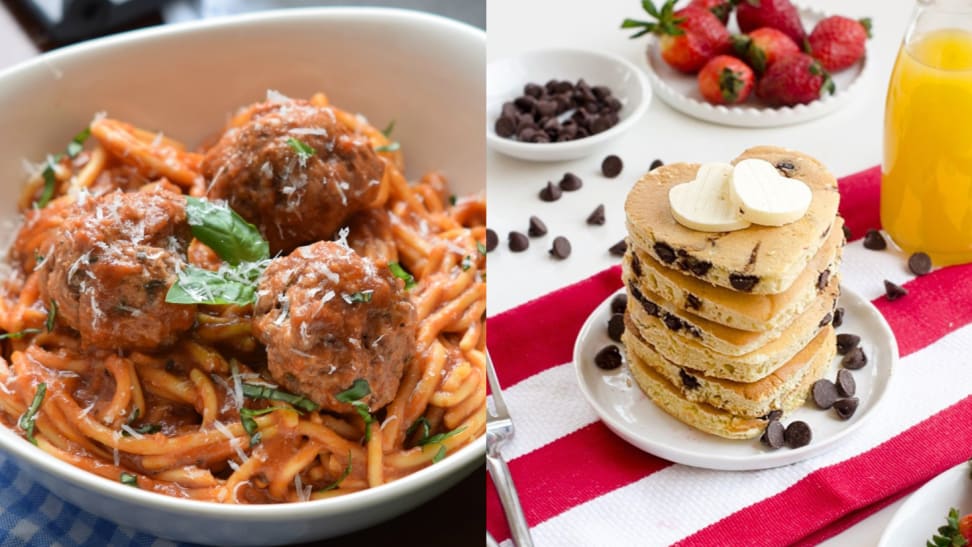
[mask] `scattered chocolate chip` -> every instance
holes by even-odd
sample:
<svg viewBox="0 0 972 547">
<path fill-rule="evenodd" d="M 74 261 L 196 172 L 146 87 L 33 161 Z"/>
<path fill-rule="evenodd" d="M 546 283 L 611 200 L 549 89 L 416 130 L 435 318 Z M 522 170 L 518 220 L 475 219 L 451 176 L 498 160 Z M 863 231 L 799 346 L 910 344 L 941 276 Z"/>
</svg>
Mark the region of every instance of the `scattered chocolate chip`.
<svg viewBox="0 0 972 547">
<path fill-rule="evenodd" d="M 612 370 L 621 366 L 622 362 L 622 357 L 619 348 L 614 345 L 609 345 L 599 350 L 594 359 L 595 365 L 599 368 L 605 370 Z"/>
<path fill-rule="evenodd" d="M 908 294 L 908 290 L 903 287 L 884 279 L 884 284 L 886 293 L 886 297 L 888 301 L 895 301 Z"/>
<path fill-rule="evenodd" d="M 487 228 L 486 233 L 486 248 L 487 252 L 493 251 L 498 245 L 499 241 L 497 233 L 491 229 Z"/>
<path fill-rule="evenodd" d="M 581 179 L 573 173 L 567 172 L 559 182 L 559 187 L 565 191 L 575 191 L 581 188 L 583 184 L 582 179 Z"/>
<path fill-rule="evenodd" d="M 839 398 L 837 386 L 829 380 L 825 379 L 820 379 L 813 384 L 811 391 L 813 400 L 817 407 L 821 409 L 830 409 Z"/>
<path fill-rule="evenodd" d="M 571 246 L 569 240 L 562 236 L 558 236 L 553 240 L 552 247 L 549 251 L 550 254 L 556 258 L 561 259 L 566 259 L 571 254 Z"/>
<path fill-rule="evenodd" d="M 675 315 L 666 312 L 663 317 L 663 321 L 667 327 L 671 330 L 675 332 L 679 331 L 684 325 L 683 321 Z"/>
<path fill-rule="evenodd" d="M 864 247 L 870 250 L 882 250 L 886 249 L 887 245 L 886 241 L 880 232 L 873 229 L 871 229 L 866 231 L 863 242 Z"/>
<path fill-rule="evenodd" d="M 908 262 L 908 266 L 911 272 L 919 276 L 927 274 L 931 271 L 932 264 L 929 255 L 923 252 L 916 252 L 909 257 Z"/>
<path fill-rule="evenodd" d="M 861 338 L 857 335 L 846 333 L 837 334 L 836 341 L 837 353 L 841 355 L 845 355 L 851 350 L 857 347 L 860 342 Z"/>
<path fill-rule="evenodd" d="M 494 128 L 497 135 L 503 138 L 511 138 L 515 133 L 515 121 L 511 116 L 503 115 L 496 120 Z"/>
<path fill-rule="evenodd" d="M 679 375 L 684 387 L 689 390 L 699 389 L 700 385 L 698 379 L 685 371 L 684 369 L 679 369 Z"/>
<path fill-rule="evenodd" d="M 656 159 L 651 162 L 650 166 L 650 170 L 654 170 L 664 165 L 663 161 L 660 159 Z"/>
<path fill-rule="evenodd" d="M 589 225 L 602 225 L 606 222 L 605 213 L 605 208 L 603 204 L 599 204 L 591 214 L 587 217 L 586 222 Z"/>
<path fill-rule="evenodd" d="M 660 260 L 667 264 L 673 263 L 676 259 L 676 252 L 668 245 L 661 242 L 657 242 L 653 245 L 653 249 Z"/>
<path fill-rule="evenodd" d="M 516 252 L 521 252 L 525 250 L 529 247 L 529 241 L 526 235 L 520 232 L 515 231 L 511 231 L 508 236 L 508 244 L 511 251 Z"/>
<path fill-rule="evenodd" d="M 699 298 L 692 294 L 687 294 L 686 299 L 686 308 L 696 310 L 700 310 L 702 306 L 702 302 Z"/>
<path fill-rule="evenodd" d="M 808 424 L 802 421 L 794 421 L 787 426 L 784 435 L 784 439 L 787 445 L 791 448 L 797 448 L 805 446 L 811 442 L 812 438 L 812 432 Z"/>
<path fill-rule="evenodd" d="M 531 237 L 539 237 L 547 234 L 547 227 L 542 220 L 535 216 L 531 216 L 529 220 L 528 235 Z"/>
<path fill-rule="evenodd" d="M 750 275 L 735 273 L 729 275 L 730 284 L 734 289 L 745 292 L 750 292 L 759 281 L 759 277 L 754 275 Z"/>
<path fill-rule="evenodd" d="M 601 165 L 601 169 L 604 176 L 609 178 L 613 178 L 619 175 L 623 168 L 623 164 L 622 159 L 615 155 L 610 155 L 605 157 Z"/>
<path fill-rule="evenodd" d="M 711 262 L 701 260 L 686 254 L 683 257 L 679 259 L 678 265 L 683 270 L 687 270 L 699 277 L 704 277 L 712 267 Z"/>
<path fill-rule="evenodd" d="M 610 306 L 612 313 L 617 314 L 623 313 L 626 309 L 627 305 L 627 294 L 622 293 L 615 296 L 612 300 Z"/>
<path fill-rule="evenodd" d="M 830 269 L 825 269 L 819 274 L 816 286 L 819 291 L 825 290 L 829 283 L 830 277 Z"/>
<path fill-rule="evenodd" d="M 834 409 L 838 417 L 843 420 L 848 420 L 854 415 L 859 405 L 859 399 L 855 397 L 851 397 L 837 401 L 834 405 Z"/>
<path fill-rule="evenodd" d="M 822 328 L 826 326 L 832 322 L 833 317 L 832 313 L 827 313 L 821 320 L 818 325 L 818 327 Z"/>
<path fill-rule="evenodd" d="M 772 448 L 777 449 L 783 447 L 785 443 L 785 431 L 783 426 L 778 419 L 771 419 L 768 423 L 760 440 L 764 444 Z"/>
<path fill-rule="evenodd" d="M 847 353 L 842 360 L 842 364 L 845 369 L 856 370 L 863 368 L 867 363 L 867 358 L 861 347 L 856 347 L 847 352 Z"/>
<path fill-rule="evenodd" d="M 845 240 L 846 241 L 850 241 L 852 238 L 852 233 L 848 226 L 845 224 L 843 225 L 842 226 L 843 233 Z"/>
<path fill-rule="evenodd" d="M 609 248 L 609 253 L 615 256 L 624 256 L 627 250 L 627 245 L 626 240 L 623 239 L 618 242 Z"/>
<path fill-rule="evenodd" d="M 791 161 L 785 160 L 775 163 L 775 166 L 778 170 L 782 171 L 785 176 L 790 177 L 796 169 L 795 165 Z"/>
<path fill-rule="evenodd" d="M 541 200 L 548 202 L 552 202 L 561 198 L 562 192 L 560 188 L 552 183 L 548 181 L 546 186 L 539 192 L 539 196 Z"/>
<path fill-rule="evenodd" d="M 623 313 L 614 313 L 608 321 L 607 330 L 609 338 L 616 342 L 621 342 L 621 337 L 625 330 L 624 317 Z"/>
<path fill-rule="evenodd" d="M 633 273 L 638 277 L 642 277 L 642 272 L 640 260 L 637 255 L 638 254 L 633 254 L 631 260 L 631 268 Z"/>
<path fill-rule="evenodd" d="M 783 415 L 783 411 L 779 409 L 775 409 L 771 411 L 766 415 L 761 418 L 769 421 L 780 420 Z"/>
<path fill-rule="evenodd" d="M 837 374 L 837 380 L 836 384 L 838 393 L 843 397 L 851 397 L 855 395 L 856 389 L 856 382 L 851 371 L 844 369 L 840 369 Z"/>
<path fill-rule="evenodd" d="M 832 324 L 833 328 L 837 328 L 842 327 L 845 310 L 843 307 L 838 307 L 834 310 Z"/>
</svg>

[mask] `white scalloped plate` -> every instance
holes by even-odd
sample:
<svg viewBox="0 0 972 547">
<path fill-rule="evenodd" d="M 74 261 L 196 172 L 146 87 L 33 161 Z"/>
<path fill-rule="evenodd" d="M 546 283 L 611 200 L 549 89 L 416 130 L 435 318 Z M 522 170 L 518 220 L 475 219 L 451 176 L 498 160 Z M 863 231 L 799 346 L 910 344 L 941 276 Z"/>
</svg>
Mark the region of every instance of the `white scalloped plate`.
<svg viewBox="0 0 972 547">
<path fill-rule="evenodd" d="M 829 114 L 848 104 L 859 91 L 867 64 L 867 56 L 850 68 L 831 74 L 836 86 L 835 94 L 826 96 L 809 104 L 775 108 L 761 105 L 755 96 L 751 96 L 744 104 L 735 106 L 713 105 L 703 99 L 698 89 L 696 76 L 679 73 L 662 60 L 657 40 L 651 37 L 647 50 L 648 77 L 657 96 L 674 109 L 696 118 L 719 124 L 742 127 L 776 127 L 806 122 Z M 804 26 L 810 31 L 819 20 L 829 15 L 814 8 L 798 7 Z M 738 32 L 732 15 L 730 22 L 730 32 Z"/>
<path fill-rule="evenodd" d="M 924 485 L 912 494 L 895 512 L 880 539 L 877 547 L 892 547 L 902 545 L 922 545 L 935 534 L 938 527 L 945 524 L 949 509 L 954 507 L 959 510 L 960 515 L 968 514 L 972 509 L 972 485 L 969 480 L 969 463 L 964 462 L 944 472 Z"/>
</svg>

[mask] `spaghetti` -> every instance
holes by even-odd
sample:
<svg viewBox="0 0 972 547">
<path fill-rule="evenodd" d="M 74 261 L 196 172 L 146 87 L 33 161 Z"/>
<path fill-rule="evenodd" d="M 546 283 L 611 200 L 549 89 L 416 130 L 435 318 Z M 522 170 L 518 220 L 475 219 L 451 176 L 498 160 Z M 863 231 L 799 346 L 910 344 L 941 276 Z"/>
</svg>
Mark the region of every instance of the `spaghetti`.
<svg viewBox="0 0 972 547">
<path fill-rule="evenodd" d="M 339 123 L 374 146 L 384 168 L 376 191 L 364 210 L 353 217 L 346 244 L 378 265 L 398 263 L 417 322 L 414 353 L 406 363 L 390 403 L 379 409 L 366 408 L 350 389 L 344 396 L 354 410 L 342 413 L 321 409 L 297 393 L 286 393 L 266 373 L 266 349 L 255 336 L 253 304 L 198 305 L 192 326 L 172 343 L 153 348 L 107 349 L 91 346 L 58 318 L 56 302 L 44 299 L 39 272 L 77 203 L 109 192 L 170 191 L 200 197 L 214 181 L 201 168 L 206 150 L 192 152 L 175 140 L 106 117 L 96 118 L 89 129 L 93 143 L 83 144 L 86 134 L 78 135 L 64 154 L 49 158 L 44 170 L 29 179 L 18 206 L 26 218 L 9 252 L 10 270 L 0 293 L 0 329 L 4 330 L 0 363 L 0 420 L 48 453 L 92 473 L 133 486 L 173 496 L 226 503 L 274 503 L 326 498 L 377 486 L 431 465 L 485 432 L 485 203 L 482 195 L 450 199 L 444 177 L 433 172 L 410 184 L 403 175 L 403 156 L 397 145 L 361 118 L 331 106 L 320 93 L 309 103 L 333 113 Z M 210 248 L 194 239 L 185 253 L 188 264 L 217 272 L 221 261 Z M 230 129 L 246 122 L 244 115 L 230 121 Z"/>
</svg>

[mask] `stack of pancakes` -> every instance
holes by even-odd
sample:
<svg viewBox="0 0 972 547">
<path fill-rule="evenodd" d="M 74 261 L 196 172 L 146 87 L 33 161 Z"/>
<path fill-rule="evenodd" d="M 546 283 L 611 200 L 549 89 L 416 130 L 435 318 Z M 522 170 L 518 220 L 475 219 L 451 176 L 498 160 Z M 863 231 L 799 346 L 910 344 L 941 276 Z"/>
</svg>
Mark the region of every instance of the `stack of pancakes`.
<svg viewBox="0 0 972 547">
<path fill-rule="evenodd" d="M 628 294 L 623 341 L 631 373 L 644 392 L 661 408 L 678 419 L 701 430 L 727 438 L 751 438 L 761 434 L 771 411 L 786 413 L 804 404 L 812 384 L 823 376 L 836 353 L 835 333 L 831 323 L 839 291 L 839 267 L 844 241 L 841 219 L 836 215 L 839 199 L 836 180 L 819 162 L 798 152 L 772 147 L 750 148 L 734 161 L 757 157 L 772 163 L 783 175 L 803 180 L 812 190 L 813 198 L 807 213 L 795 222 L 779 227 L 752 226 L 739 231 L 711 233 L 692 230 L 676 222 L 669 209 L 668 192 L 672 186 L 693 180 L 699 164 L 672 164 L 653 170 L 636 183 L 626 201 L 628 248 L 623 265 L 623 278 Z"/>
</svg>

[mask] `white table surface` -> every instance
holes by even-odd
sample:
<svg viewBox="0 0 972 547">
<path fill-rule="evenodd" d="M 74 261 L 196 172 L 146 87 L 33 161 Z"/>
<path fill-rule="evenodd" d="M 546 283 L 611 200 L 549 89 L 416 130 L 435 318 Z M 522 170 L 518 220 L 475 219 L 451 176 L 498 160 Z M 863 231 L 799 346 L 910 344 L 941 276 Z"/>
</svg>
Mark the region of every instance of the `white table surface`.
<svg viewBox="0 0 972 547">
<path fill-rule="evenodd" d="M 881 161 L 883 113 L 887 83 L 915 2 L 911 0 L 814 0 L 813 5 L 825 11 L 855 18 L 872 17 L 874 37 L 868 43 L 868 67 L 856 99 L 839 111 L 818 120 L 794 126 L 764 129 L 743 129 L 710 124 L 682 115 L 655 98 L 645 118 L 619 142 L 587 159 L 556 163 L 529 163 L 488 151 L 488 225 L 500 235 L 500 245 L 488 257 L 490 280 L 487 305 L 491 316 L 591 275 L 618 262 L 606 249 L 625 236 L 623 200 L 631 186 L 657 157 L 668 163 L 680 161 L 727 161 L 752 145 L 769 144 L 797 149 L 817 157 L 838 177 L 876 165 Z M 487 13 L 488 61 L 497 60 L 524 50 L 565 46 L 611 51 L 644 68 L 644 40 L 628 40 L 629 32 L 617 28 L 625 17 L 643 18 L 637 0 L 603 0 L 593 3 L 557 0 L 489 0 Z M 827 542 L 826 546 L 874 546 L 900 501 L 880 511 Z M 506 244 L 506 236 L 512 229 L 526 233 L 530 214 L 539 216 L 549 228 L 548 236 L 531 239 L 528 251 L 512 254 Z M 541 202 L 536 195 L 549 179 L 556 183 L 568 170 L 583 178 L 584 187 L 552 203 Z M 613 180 L 600 175 L 600 162 L 606 154 L 617 154 L 624 160 L 624 172 Z M 554 236 L 566 236 L 574 248 L 568 260 L 555 260 L 547 253 Z M 586 226 L 585 217 L 600 203 L 605 204 L 607 221 L 603 226 Z"/>
</svg>

